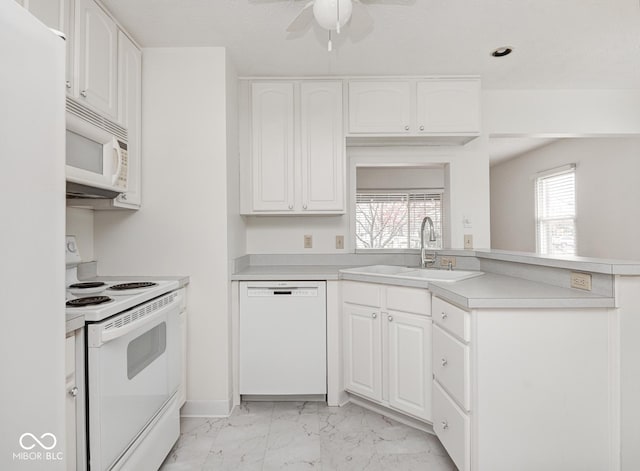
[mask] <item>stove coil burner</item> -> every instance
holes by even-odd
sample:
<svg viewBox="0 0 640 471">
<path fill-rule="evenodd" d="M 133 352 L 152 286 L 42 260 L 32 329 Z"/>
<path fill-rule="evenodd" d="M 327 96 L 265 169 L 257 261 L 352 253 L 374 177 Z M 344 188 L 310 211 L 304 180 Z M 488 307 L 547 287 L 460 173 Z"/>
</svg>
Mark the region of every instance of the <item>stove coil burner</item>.
<svg viewBox="0 0 640 471">
<path fill-rule="evenodd" d="M 157 283 L 151 282 L 132 282 L 130 283 L 126 283 L 114 285 L 109 288 L 111 290 L 121 291 L 137 289 L 146 288 L 157 286 Z"/>
<path fill-rule="evenodd" d="M 70 300 L 66 302 L 66 306 L 73 307 L 79 307 L 99 305 L 105 303 L 112 301 L 112 298 L 105 296 L 91 296 L 87 297 L 84 297 Z"/>
<path fill-rule="evenodd" d="M 102 282 L 79 282 L 81 283 L 76 283 L 69 286 L 70 289 L 85 289 L 96 288 L 101 287 L 106 285 L 106 283 Z"/>
</svg>

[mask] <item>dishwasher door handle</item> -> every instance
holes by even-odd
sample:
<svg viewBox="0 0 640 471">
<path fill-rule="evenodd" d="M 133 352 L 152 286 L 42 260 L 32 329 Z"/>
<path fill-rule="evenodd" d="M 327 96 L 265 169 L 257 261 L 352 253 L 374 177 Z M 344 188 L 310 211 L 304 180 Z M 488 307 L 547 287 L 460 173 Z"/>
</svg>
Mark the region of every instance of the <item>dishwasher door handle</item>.
<svg viewBox="0 0 640 471">
<path fill-rule="evenodd" d="M 288 296 L 292 295 L 292 291 L 290 290 L 274 290 L 273 293 L 275 295 L 283 296 L 290 295 Z"/>
</svg>

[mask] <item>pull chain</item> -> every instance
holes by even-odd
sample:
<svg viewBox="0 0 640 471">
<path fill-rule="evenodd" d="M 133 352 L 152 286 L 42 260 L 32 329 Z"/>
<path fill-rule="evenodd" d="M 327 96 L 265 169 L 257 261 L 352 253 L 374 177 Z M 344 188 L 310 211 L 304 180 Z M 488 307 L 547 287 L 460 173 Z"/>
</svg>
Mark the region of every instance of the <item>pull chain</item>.
<svg viewBox="0 0 640 471">
<path fill-rule="evenodd" d="M 329 35 L 328 44 L 328 51 L 331 52 L 332 50 L 332 39 L 331 30 L 329 30 L 328 35 Z"/>
</svg>

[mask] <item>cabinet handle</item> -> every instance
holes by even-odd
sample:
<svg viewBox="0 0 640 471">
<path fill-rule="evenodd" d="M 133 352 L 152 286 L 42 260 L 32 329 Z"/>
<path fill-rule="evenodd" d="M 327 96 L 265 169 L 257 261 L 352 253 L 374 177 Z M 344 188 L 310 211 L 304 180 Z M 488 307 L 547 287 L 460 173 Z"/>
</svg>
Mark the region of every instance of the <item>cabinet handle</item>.
<svg viewBox="0 0 640 471">
<path fill-rule="evenodd" d="M 388 321 L 391 322 L 393 321 L 393 318 L 390 314 L 388 317 Z"/>
<path fill-rule="evenodd" d="M 87 97 L 87 92 L 86 90 L 82 90 L 80 93 L 81 96 L 83 97 Z"/>
<path fill-rule="evenodd" d="M 66 88 L 69 89 L 71 88 L 71 84 L 70 81 L 67 80 L 66 83 Z"/>
<path fill-rule="evenodd" d="M 448 360 L 446 358 L 442 358 L 441 361 L 442 367 L 446 367 L 448 364 Z"/>
<path fill-rule="evenodd" d="M 407 131 L 409 131 L 410 130 L 410 126 L 406 125 L 404 129 Z"/>
<path fill-rule="evenodd" d="M 293 205 L 291 203 L 288 207 L 289 210 L 292 210 L 293 209 Z"/>
<path fill-rule="evenodd" d="M 377 318 L 377 313 L 372 313 L 372 318 L 375 319 Z"/>
<path fill-rule="evenodd" d="M 127 196 L 126 193 L 123 193 L 119 196 L 121 196 L 121 200 L 125 200 L 125 201 L 127 200 Z"/>
<path fill-rule="evenodd" d="M 448 422 L 446 421 L 442 421 L 441 424 L 443 430 L 444 430 L 448 429 L 449 425 L 448 427 Z"/>
<path fill-rule="evenodd" d="M 446 312 L 442 312 L 441 315 L 442 320 L 446 320 L 448 316 Z"/>
<path fill-rule="evenodd" d="M 421 125 L 419 129 L 421 130 L 419 131 L 424 131 L 425 128 L 424 125 Z"/>
<path fill-rule="evenodd" d="M 69 394 L 73 397 L 77 397 L 77 396 L 79 392 L 79 388 L 74 386 L 73 388 L 69 390 Z"/>
<path fill-rule="evenodd" d="M 303 204 L 303 209 L 306 210 L 307 208 L 307 204 Z"/>
</svg>

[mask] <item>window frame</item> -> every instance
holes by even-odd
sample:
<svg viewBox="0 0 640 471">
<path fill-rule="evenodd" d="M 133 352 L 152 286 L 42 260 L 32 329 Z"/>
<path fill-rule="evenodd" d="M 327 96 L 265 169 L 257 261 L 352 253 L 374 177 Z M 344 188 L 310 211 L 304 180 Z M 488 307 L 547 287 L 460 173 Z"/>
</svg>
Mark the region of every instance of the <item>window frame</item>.
<svg viewBox="0 0 640 471">
<path fill-rule="evenodd" d="M 410 214 L 410 194 L 438 194 L 440 197 L 440 231 L 435 234 L 441 245 L 441 248 L 433 248 L 429 250 L 442 250 L 444 245 L 445 223 L 445 210 L 444 206 L 445 196 L 445 189 L 441 187 L 435 188 L 398 188 L 368 189 L 370 188 L 356 189 L 354 196 L 352 236 L 355 253 L 387 253 L 400 254 L 402 253 L 413 254 L 421 252 L 419 248 L 359 248 L 357 234 L 357 204 L 358 194 L 391 194 L 398 193 L 407 195 L 407 204 L 408 214 Z M 410 228 L 407 237 L 410 237 Z"/>
<path fill-rule="evenodd" d="M 536 253 L 541 255 L 552 256 L 575 256 L 577 252 L 578 233 L 577 232 L 577 181 L 576 164 L 570 164 L 559 167 L 557 167 L 544 171 L 540 172 L 534 175 L 534 183 L 535 225 Z M 573 191 L 574 195 L 573 216 L 570 218 L 542 218 L 540 215 L 540 182 L 541 180 L 568 174 L 573 174 Z M 562 220 L 571 220 L 573 224 L 574 242 L 574 253 L 553 253 L 549 251 L 543 253 L 542 246 L 542 229 L 543 223 L 553 221 L 559 221 Z"/>
</svg>

